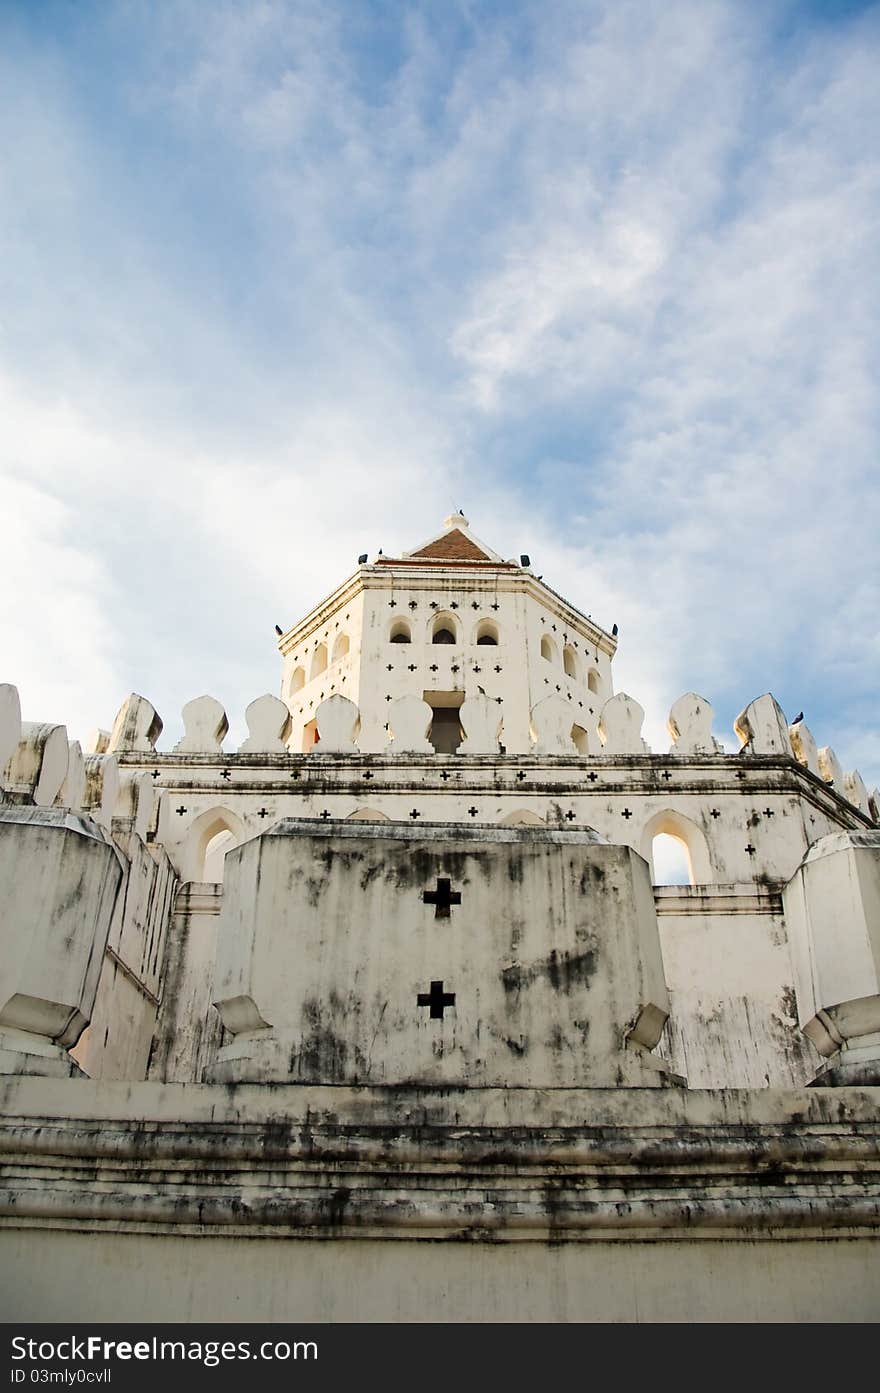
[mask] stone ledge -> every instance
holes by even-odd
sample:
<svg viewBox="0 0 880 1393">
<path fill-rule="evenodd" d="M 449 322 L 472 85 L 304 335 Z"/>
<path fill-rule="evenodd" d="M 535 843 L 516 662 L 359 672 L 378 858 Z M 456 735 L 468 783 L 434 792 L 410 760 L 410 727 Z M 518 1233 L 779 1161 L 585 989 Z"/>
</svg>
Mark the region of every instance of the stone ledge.
<svg viewBox="0 0 880 1393">
<path fill-rule="evenodd" d="M 19 1079 L 5 1085 L 5 1120 L 0 1125 L 0 1227 L 210 1235 L 506 1241 L 655 1241 L 755 1237 L 880 1238 L 880 1088 L 695 1094 L 649 1090 L 448 1090 L 122 1085 Z"/>
</svg>

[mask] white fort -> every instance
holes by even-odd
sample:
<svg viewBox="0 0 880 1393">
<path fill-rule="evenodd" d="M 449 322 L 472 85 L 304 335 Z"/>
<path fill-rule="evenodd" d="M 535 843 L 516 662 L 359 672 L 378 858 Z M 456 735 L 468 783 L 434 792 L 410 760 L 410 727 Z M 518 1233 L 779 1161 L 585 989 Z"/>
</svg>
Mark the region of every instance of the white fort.
<svg viewBox="0 0 880 1393">
<path fill-rule="evenodd" d="M 0 1077 L 3 1180 L 0 1213 L 8 1318 L 360 1320 L 872 1319 L 880 1309 L 880 829 L 880 799 L 767 694 L 743 705 L 734 755 L 715 740 L 710 702 L 689 692 L 672 705 L 667 748 L 651 752 L 642 737 L 643 708 L 612 684 L 617 637 L 558 595 L 528 565 L 496 555 L 455 513 L 436 537 L 400 557 L 363 558 L 354 573 L 281 638 L 281 696 L 259 695 L 246 710 L 248 737 L 232 751 L 223 705 L 204 695 L 183 707 L 184 736 L 172 750 L 158 747 L 163 723 L 148 700 L 133 693 L 85 753 L 60 724 L 22 721 L 15 687 L 0 687 Z M 674 837 L 686 855 L 689 884 L 664 884 L 655 838 Z"/>
</svg>

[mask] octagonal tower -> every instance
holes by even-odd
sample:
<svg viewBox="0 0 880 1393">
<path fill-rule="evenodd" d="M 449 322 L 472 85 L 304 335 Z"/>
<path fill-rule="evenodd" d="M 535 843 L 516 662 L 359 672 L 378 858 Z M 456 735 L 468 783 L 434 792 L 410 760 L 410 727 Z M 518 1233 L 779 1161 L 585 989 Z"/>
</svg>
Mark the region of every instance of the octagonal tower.
<svg viewBox="0 0 880 1393">
<path fill-rule="evenodd" d="M 570 702 L 574 743 L 583 754 L 598 747 L 596 728 L 602 705 L 613 693 L 611 664 L 617 639 L 585 616 L 534 575 L 526 558 L 505 560 L 471 534 L 467 518 L 459 513 L 448 516 L 440 533 L 398 559 L 380 555 L 363 565 L 278 640 L 283 663 L 281 694 L 292 714 L 291 751 L 306 752 L 317 742 L 315 713 L 322 700 L 337 692 L 357 703 L 360 711 L 360 750 L 380 752 L 387 744 L 388 705 L 401 696 L 415 696 L 427 702 L 434 714 L 428 738 L 438 754 L 455 754 L 463 737 L 457 711 L 467 699 L 484 695 L 497 704 L 499 749 L 514 754 L 531 750 L 530 710 L 546 696 L 556 695 Z"/>
</svg>

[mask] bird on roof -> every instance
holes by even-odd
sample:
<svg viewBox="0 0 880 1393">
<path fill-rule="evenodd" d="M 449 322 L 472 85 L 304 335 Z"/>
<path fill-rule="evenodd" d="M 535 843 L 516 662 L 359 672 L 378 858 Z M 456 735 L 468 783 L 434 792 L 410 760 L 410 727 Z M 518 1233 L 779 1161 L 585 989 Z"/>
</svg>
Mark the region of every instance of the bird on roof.
<svg viewBox="0 0 880 1393">
<path fill-rule="evenodd" d="M 803 710 L 796 715 L 791 723 L 793 725 L 797 724 L 803 721 L 804 717 Z"/>
<path fill-rule="evenodd" d="M 283 635 L 283 631 L 281 627 L 276 623 L 274 627 L 275 627 L 276 634 L 280 636 Z"/>
</svg>

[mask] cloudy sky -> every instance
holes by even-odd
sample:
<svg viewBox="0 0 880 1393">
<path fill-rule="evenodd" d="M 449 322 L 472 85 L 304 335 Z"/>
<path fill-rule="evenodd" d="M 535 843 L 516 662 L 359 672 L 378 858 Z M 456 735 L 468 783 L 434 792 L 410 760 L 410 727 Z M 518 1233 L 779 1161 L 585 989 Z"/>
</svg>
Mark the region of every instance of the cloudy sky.
<svg viewBox="0 0 880 1393">
<path fill-rule="evenodd" d="M 2 475 L 1 677 L 19 685 L 26 718 L 66 721 L 74 737 L 109 722 L 130 689 L 153 700 L 174 743 L 182 703 L 206 690 L 225 702 L 235 735 L 245 704 L 280 680 L 273 624 L 289 625 L 353 569 L 358 552 L 414 547 L 460 506 L 478 535 L 506 556 L 525 551 L 552 585 L 621 636 L 615 682 L 643 703 L 653 747 L 667 749 L 666 712 L 680 692 L 695 688 L 715 705 L 717 732 L 733 749 L 732 718 L 766 689 L 872 784 L 880 782 L 877 391 L 880 336 L 880 6 L 818 0 L 265 0 L 3 0 L 0 4 L 0 468 Z"/>
</svg>

